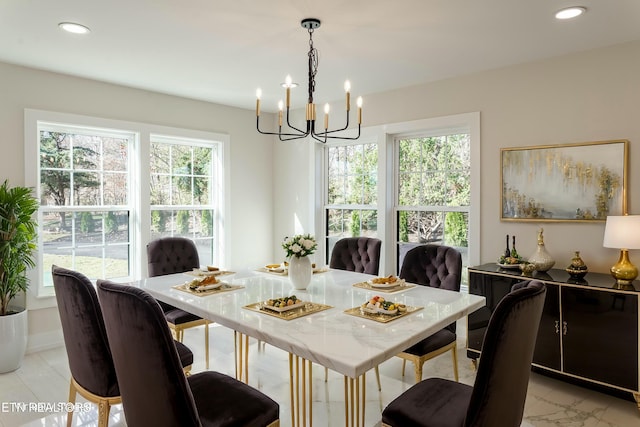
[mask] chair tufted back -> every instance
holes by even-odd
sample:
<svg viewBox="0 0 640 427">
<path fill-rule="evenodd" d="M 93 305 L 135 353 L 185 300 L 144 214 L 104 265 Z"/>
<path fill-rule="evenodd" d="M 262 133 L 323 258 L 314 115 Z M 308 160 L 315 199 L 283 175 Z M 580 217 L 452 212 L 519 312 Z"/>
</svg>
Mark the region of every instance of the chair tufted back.
<svg viewBox="0 0 640 427">
<path fill-rule="evenodd" d="M 460 287 L 462 270 L 462 261 L 460 252 L 453 248 L 447 246 L 428 244 L 416 247 L 408 251 L 404 259 L 399 277 L 409 282 L 416 283 L 422 285 L 455 291 L 459 291 Z"/>
<path fill-rule="evenodd" d="M 52 273 L 55 292 L 71 374 L 77 383 L 92 393 L 104 397 L 115 397 L 120 395 L 117 379 L 101 309 L 94 286 L 86 276 L 81 273 L 52 265 Z"/>
<path fill-rule="evenodd" d="M 200 267 L 198 252 L 196 247 L 193 241 L 187 238 L 179 237 L 166 237 L 152 241 L 147 245 L 148 267 L 148 275 L 152 277 L 185 272 Z"/>
<path fill-rule="evenodd" d="M 381 246 L 381 240 L 375 238 L 359 237 L 344 238 L 337 241 L 332 251 L 329 267 L 332 268 L 369 274 L 377 275 L 379 271 L 379 265 Z"/>
</svg>

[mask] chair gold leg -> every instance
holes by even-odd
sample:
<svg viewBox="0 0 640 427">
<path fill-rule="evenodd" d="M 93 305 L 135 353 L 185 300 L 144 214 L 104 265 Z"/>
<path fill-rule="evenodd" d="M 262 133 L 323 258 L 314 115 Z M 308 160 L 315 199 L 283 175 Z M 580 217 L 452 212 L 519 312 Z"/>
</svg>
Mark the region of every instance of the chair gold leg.
<svg viewBox="0 0 640 427">
<path fill-rule="evenodd" d="M 75 404 L 76 398 L 76 391 L 73 380 L 72 378 L 70 382 L 69 400 L 68 400 L 72 405 Z M 72 420 L 73 416 L 73 411 L 72 409 L 68 411 L 67 418 L 67 427 L 71 427 Z"/>
<path fill-rule="evenodd" d="M 414 362 L 415 368 L 415 382 L 416 384 L 422 381 L 423 371 L 423 363 L 425 362 L 420 361 L 416 361 Z"/>
<path fill-rule="evenodd" d="M 378 390 L 381 391 L 381 383 L 380 378 L 379 367 L 377 364 L 375 368 L 375 372 L 378 388 Z"/>
<path fill-rule="evenodd" d="M 453 364 L 454 376 L 456 382 L 459 382 L 458 364 L 457 357 L 457 348 L 455 345 L 452 349 L 452 360 Z"/>
<path fill-rule="evenodd" d="M 405 373 L 406 361 L 407 360 L 403 359 L 402 366 L 402 377 L 404 377 Z"/>
<path fill-rule="evenodd" d="M 637 404 L 639 411 L 640 409 L 640 393 L 633 393 L 633 396 Z"/>
<path fill-rule="evenodd" d="M 110 409 L 110 405 L 108 401 L 104 400 L 99 403 L 98 406 L 99 415 L 98 416 L 98 427 L 107 427 L 108 425 Z"/>
<path fill-rule="evenodd" d="M 207 320 L 205 323 L 205 354 L 206 360 L 205 364 L 207 371 L 209 368 L 209 323 Z"/>
</svg>

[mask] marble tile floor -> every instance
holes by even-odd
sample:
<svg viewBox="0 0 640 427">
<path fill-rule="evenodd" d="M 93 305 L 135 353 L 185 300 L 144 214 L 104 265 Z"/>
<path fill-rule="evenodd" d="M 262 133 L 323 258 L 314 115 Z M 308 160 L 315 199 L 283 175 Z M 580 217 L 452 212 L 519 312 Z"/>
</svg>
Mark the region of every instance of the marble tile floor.
<svg viewBox="0 0 640 427">
<path fill-rule="evenodd" d="M 522 427 L 529 427 L 617 427 L 640 426 L 640 414 L 635 403 L 556 380 L 532 372 Z M 66 426 L 66 412 L 51 412 L 45 407 L 22 411 L 10 402 L 45 402 L 53 405 L 67 400 L 69 383 L 69 371 L 64 346 L 55 349 L 27 355 L 22 367 L 13 373 L 0 374 L 0 427 L 26 426 L 31 427 Z M 259 348 L 255 340 L 251 340 L 250 348 L 249 383 L 280 402 L 281 426 L 291 427 L 288 375 L 288 357 L 286 353 L 269 345 Z M 381 393 L 377 389 L 373 372 L 367 378 L 366 426 L 379 427 L 381 411 L 392 399 L 412 385 L 414 368 L 408 363 L 406 378 L 401 377 L 401 359 L 394 358 L 379 366 L 383 387 Z M 344 426 L 343 376 L 330 371 L 328 383 L 324 381 L 324 368 L 313 365 L 313 426 Z M 232 375 L 234 371 L 233 352 L 233 331 L 215 325 L 210 330 L 211 347 L 210 368 Z M 201 328 L 194 328 L 185 332 L 185 342 L 195 353 L 194 373 L 204 369 L 204 345 Z M 461 381 L 472 385 L 475 373 L 465 353 L 464 322 L 459 322 L 459 365 Z M 425 376 L 452 378 L 451 358 L 449 353 L 425 363 Z M 92 404 L 88 412 L 74 414 L 73 426 L 97 426 L 97 409 Z M 126 427 L 122 406 L 118 405 L 111 409 L 110 427 Z M 79 396 L 78 403 L 85 402 Z"/>
</svg>

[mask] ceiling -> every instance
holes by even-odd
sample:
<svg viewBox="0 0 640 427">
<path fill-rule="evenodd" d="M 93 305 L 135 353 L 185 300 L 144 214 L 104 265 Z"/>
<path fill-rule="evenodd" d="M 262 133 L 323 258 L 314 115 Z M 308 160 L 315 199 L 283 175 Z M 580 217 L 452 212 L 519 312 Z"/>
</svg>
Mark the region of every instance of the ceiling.
<svg viewBox="0 0 640 427">
<path fill-rule="evenodd" d="M 323 23 L 313 36 L 314 44 L 320 53 L 315 98 L 316 103 L 342 99 L 344 79 L 351 80 L 353 97 L 363 95 L 365 104 L 368 94 L 640 39 L 640 0 L 268 0 L 1 0 L 0 5 L 0 61 L 175 95 L 250 109 L 255 108 L 255 91 L 259 86 L 263 91 L 262 109 L 273 112 L 284 91 L 279 85 L 289 73 L 299 85 L 292 101 L 294 106 L 306 103 L 308 33 L 300 25 L 301 18 L 319 18 Z M 557 21 L 553 16 L 561 7 L 577 5 L 587 6 L 587 14 L 570 21 Z M 66 33 L 57 28 L 63 20 L 81 23 L 92 29 L 90 34 L 83 36 Z"/>
</svg>

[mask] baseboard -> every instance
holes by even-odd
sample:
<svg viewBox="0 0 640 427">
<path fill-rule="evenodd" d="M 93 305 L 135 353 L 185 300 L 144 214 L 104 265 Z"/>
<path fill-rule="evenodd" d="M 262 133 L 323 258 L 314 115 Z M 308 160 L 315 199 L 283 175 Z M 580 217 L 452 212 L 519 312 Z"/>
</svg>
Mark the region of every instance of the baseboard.
<svg viewBox="0 0 640 427">
<path fill-rule="evenodd" d="M 47 350 L 59 347 L 64 345 L 64 340 L 62 330 L 58 330 L 41 333 L 33 334 L 28 335 L 28 340 L 26 353 L 29 354 Z"/>
</svg>

